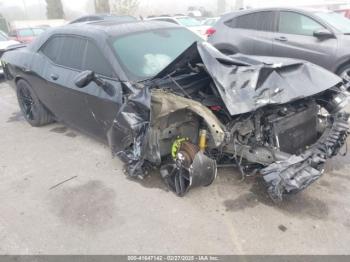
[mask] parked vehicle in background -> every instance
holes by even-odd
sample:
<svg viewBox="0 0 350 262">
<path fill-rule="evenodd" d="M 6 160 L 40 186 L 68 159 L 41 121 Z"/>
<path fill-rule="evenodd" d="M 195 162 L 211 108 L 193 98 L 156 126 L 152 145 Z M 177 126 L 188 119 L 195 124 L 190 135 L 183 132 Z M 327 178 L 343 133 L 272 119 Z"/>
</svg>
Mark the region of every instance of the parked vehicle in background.
<svg viewBox="0 0 350 262">
<path fill-rule="evenodd" d="M 2 31 L 0 31 L 0 58 L 4 50 L 8 47 L 12 45 L 19 44 L 19 42 L 18 41 L 12 40 Z"/>
<path fill-rule="evenodd" d="M 207 38 L 211 35 L 213 31 L 213 27 L 220 18 L 221 17 L 212 17 L 208 18 L 202 21 L 203 30 L 206 32 L 204 34 L 205 36 Z"/>
<path fill-rule="evenodd" d="M 6 49 L 10 46 L 14 45 L 19 44 L 19 42 L 14 40 L 9 39 L 7 35 L 2 31 L 0 31 L 0 58 Z M 3 69 L 1 63 L 0 65 L 0 75 L 4 74 L 3 73 Z"/>
<path fill-rule="evenodd" d="M 5 31 L 0 30 L 0 36 L 2 36 L 2 38 L 0 39 L 6 38 L 4 39 L 8 39 L 9 38 L 7 33 L 3 32 Z M 0 40 L 1 41 L 3 40 Z"/>
<path fill-rule="evenodd" d="M 323 67 L 341 76 L 346 80 L 350 80 L 350 20 L 341 15 L 330 11 L 281 8 L 270 8 L 268 9 L 255 9 L 239 11 L 232 13 L 223 16 L 214 27 L 208 41 L 223 52 L 228 54 L 241 53 L 256 55 L 287 57 L 307 60 Z"/>
<path fill-rule="evenodd" d="M 55 27 L 64 25 L 68 22 L 66 20 L 62 19 L 47 19 L 43 20 L 39 19 L 40 20 L 13 20 L 9 23 L 10 29 L 32 28 L 41 28 L 46 29 L 50 27 Z M 10 31 L 9 29 L 8 32 Z"/>
<path fill-rule="evenodd" d="M 42 33 L 46 30 L 46 28 L 38 27 L 36 28 L 23 28 L 11 30 L 8 35 L 10 39 L 23 43 L 28 43 L 30 42 L 36 37 Z"/>
<path fill-rule="evenodd" d="M 221 18 L 219 17 L 209 17 L 211 18 L 206 18 L 206 19 L 202 21 L 202 25 L 205 26 L 210 26 L 208 27 L 214 26 L 216 22 Z"/>
<path fill-rule="evenodd" d="M 350 9 L 337 9 L 339 10 L 334 10 L 334 12 L 338 13 L 349 19 L 350 19 Z"/>
<path fill-rule="evenodd" d="M 192 17 L 196 17 L 196 18 L 200 19 L 213 16 L 211 11 L 207 10 L 205 7 L 201 6 L 189 6 L 187 10 L 187 15 Z"/>
<path fill-rule="evenodd" d="M 205 37 L 205 32 L 207 28 L 205 26 L 204 27 L 200 21 L 193 17 L 187 16 L 156 16 L 154 17 L 148 17 L 147 20 L 154 20 L 167 22 L 180 25 L 188 28 L 189 29 L 202 37 Z"/>
<path fill-rule="evenodd" d="M 0 30 L 7 33 L 8 31 L 9 33 L 9 24 L 7 20 L 3 17 L 0 16 Z"/>
<path fill-rule="evenodd" d="M 105 14 L 98 14 L 94 15 L 88 15 L 82 16 L 74 20 L 69 22 L 69 24 L 93 21 L 111 20 L 115 21 L 120 22 L 128 22 L 137 21 L 137 18 L 132 16 L 127 15 L 123 15 Z"/>
</svg>

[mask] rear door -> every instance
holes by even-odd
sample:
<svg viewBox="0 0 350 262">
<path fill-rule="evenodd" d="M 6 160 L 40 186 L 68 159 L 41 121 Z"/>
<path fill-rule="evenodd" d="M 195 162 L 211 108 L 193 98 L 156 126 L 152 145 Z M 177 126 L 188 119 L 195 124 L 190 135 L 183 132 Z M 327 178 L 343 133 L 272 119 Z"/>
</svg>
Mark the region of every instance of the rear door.
<svg viewBox="0 0 350 262">
<path fill-rule="evenodd" d="M 274 33 L 276 26 L 275 11 L 262 11 L 247 14 L 239 16 L 225 22 L 225 25 L 229 28 L 225 32 L 224 40 L 222 38 L 222 42 L 226 41 L 232 44 L 239 52 L 252 55 L 272 55 L 272 45 L 273 41 Z"/>
<path fill-rule="evenodd" d="M 320 39 L 312 35 L 314 31 L 320 29 L 325 29 L 325 27 L 312 18 L 300 13 L 289 11 L 280 11 L 279 14 L 278 29 L 273 42 L 273 56 L 288 57 L 306 60 L 330 69 L 335 61 L 335 57 L 337 45 L 337 38 Z"/>
</svg>

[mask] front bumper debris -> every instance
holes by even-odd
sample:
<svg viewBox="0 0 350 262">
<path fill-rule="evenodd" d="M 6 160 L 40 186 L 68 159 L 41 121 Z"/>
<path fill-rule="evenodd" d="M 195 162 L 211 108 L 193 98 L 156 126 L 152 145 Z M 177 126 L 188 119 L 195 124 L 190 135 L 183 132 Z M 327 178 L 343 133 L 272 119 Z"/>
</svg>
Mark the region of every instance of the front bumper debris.
<svg viewBox="0 0 350 262">
<path fill-rule="evenodd" d="M 339 113 L 333 116 L 332 125 L 328 127 L 317 142 L 303 153 L 299 155 L 292 155 L 286 160 L 275 162 L 264 168 L 260 171 L 268 187 L 268 192 L 271 198 L 275 201 L 281 201 L 284 194 L 291 194 L 302 190 L 316 180 L 323 174 L 325 161 L 337 154 L 342 146 L 346 143 L 346 139 L 349 133 L 349 126 L 348 122 L 349 114 L 345 113 Z"/>
</svg>

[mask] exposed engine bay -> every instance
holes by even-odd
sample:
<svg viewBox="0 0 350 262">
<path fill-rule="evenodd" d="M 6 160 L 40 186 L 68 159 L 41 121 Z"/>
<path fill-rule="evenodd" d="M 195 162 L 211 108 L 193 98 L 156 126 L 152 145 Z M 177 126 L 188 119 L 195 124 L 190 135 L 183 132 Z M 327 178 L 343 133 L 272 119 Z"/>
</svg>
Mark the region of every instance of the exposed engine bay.
<svg viewBox="0 0 350 262">
<path fill-rule="evenodd" d="M 152 152 L 160 152 L 159 159 L 154 159 L 154 154 L 148 159 L 159 163 L 171 153 L 171 160 L 161 168 L 161 173 L 167 184 L 177 194 L 182 196 L 192 187 L 201 185 L 206 186 L 212 183 L 217 173 L 217 165 L 235 164 L 240 170 L 243 176 L 262 174 L 269 187 L 269 194 L 275 200 L 282 200 L 283 193 L 294 193 L 304 188 L 322 175 L 324 163 L 326 159 L 336 155 L 346 140 L 348 129 L 348 115 L 339 111 L 339 103 L 327 104 L 327 109 L 321 105 L 327 96 L 336 96 L 332 99 L 344 102 L 346 96 L 335 91 L 329 91 L 318 98 L 312 98 L 295 101 L 285 105 L 273 106 L 235 117 L 230 119 L 218 110 L 218 105 L 209 107 L 209 111 L 197 112 L 191 108 L 195 101 L 188 101 L 187 109 L 181 109 L 163 116 L 158 115 L 157 109 L 152 110 L 156 120 L 152 124 L 151 135 L 157 137 L 158 148 Z M 156 106 L 158 97 L 167 97 L 168 101 L 162 102 L 168 106 L 174 101 L 187 99 L 182 97 L 176 97 L 172 94 L 156 90 L 152 94 Z M 209 121 L 213 114 L 221 121 Z M 222 140 L 220 147 L 216 145 Z"/>
<path fill-rule="evenodd" d="M 305 188 L 322 175 L 326 159 L 337 154 L 345 143 L 349 130 L 348 121 L 349 115 L 341 110 L 347 104 L 347 95 L 340 79 L 334 75 L 316 66 L 288 60 L 278 63 L 261 62 L 250 57 L 225 56 L 208 46 L 202 44 L 190 48 L 153 79 L 145 83 L 142 92 L 149 90 L 148 96 L 150 100 L 149 122 L 143 121 L 137 137 L 142 138 L 136 145 L 135 140 L 123 154 L 129 165 L 128 174 L 132 176 L 144 176 L 143 169 L 148 165 L 160 166 L 161 175 L 168 187 L 178 195 L 183 196 L 191 187 L 211 185 L 217 175 L 217 169 L 221 166 L 233 165 L 237 167 L 243 176 L 262 176 L 267 186 L 270 197 L 275 201 L 281 201 L 285 194 L 295 193 Z M 140 99 L 140 95 L 130 100 L 133 104 Z"/>
</svg>

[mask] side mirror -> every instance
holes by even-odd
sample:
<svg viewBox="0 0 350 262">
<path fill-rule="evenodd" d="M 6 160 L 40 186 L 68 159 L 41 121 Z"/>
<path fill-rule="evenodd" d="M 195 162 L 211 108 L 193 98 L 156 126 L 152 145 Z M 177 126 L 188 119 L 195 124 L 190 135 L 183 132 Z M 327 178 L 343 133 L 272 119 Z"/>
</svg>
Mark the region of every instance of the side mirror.
<svg viewBox="0 0 350 262">
<path fill-rule="evenodd" d="M 332 38 L 334 37 L 334 34 L 328 30 L 326 29 L 317 29 L 319 30 L 315 30 L 313 33 L 314 36 L 321 39 Z"/>
<path fill-rule="evenodd" d="M 75 85 L 79 88 L 83 88 L 85 87 L 93 81 L 94 82 L 100 87 L 110 96 L 114 96 L 115 94 L 115 89 L 113 85 L 96 76 L 94 72 L 89 70 L 86 70 L 77 75 L 74 81 Z"/>
<path fill-rule="evenodd" d="M 89 84 L 94 80 L 95 76 L 94 72 L 89 70 L 87 70 L 78 74 L 74 80 L 75 85 L 79 88 L 83 88 Z"/>
</svg>

